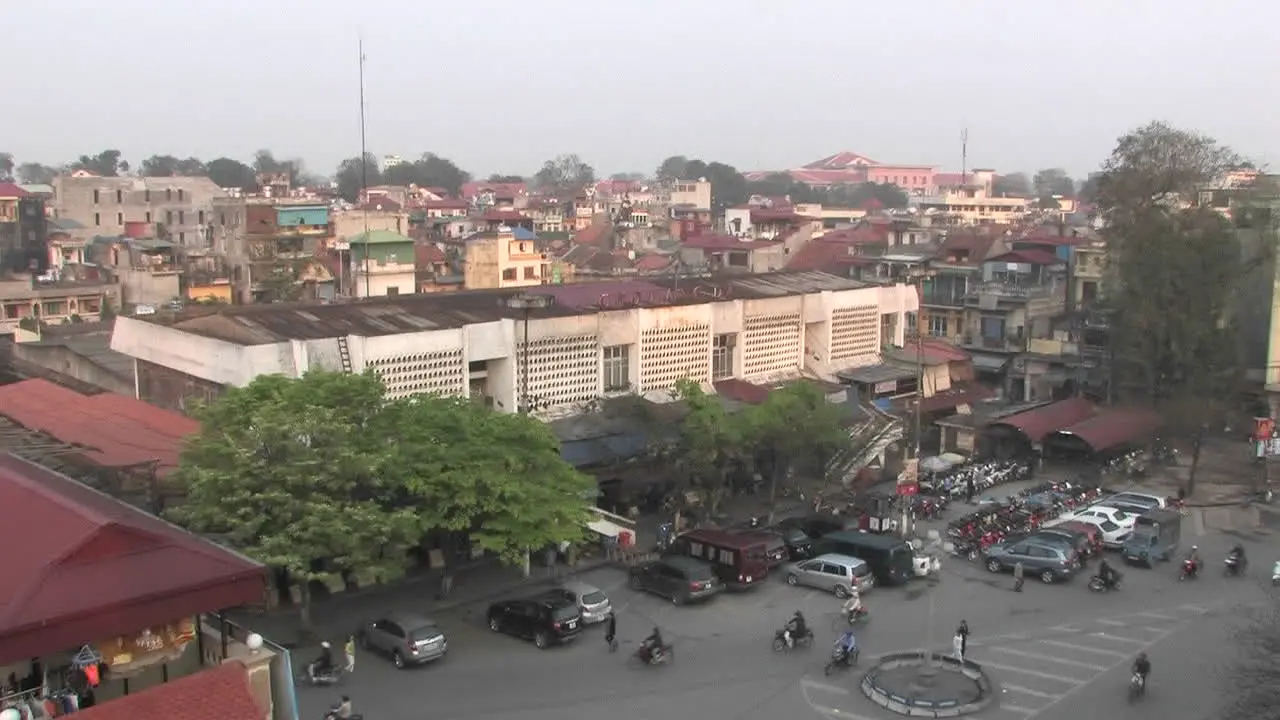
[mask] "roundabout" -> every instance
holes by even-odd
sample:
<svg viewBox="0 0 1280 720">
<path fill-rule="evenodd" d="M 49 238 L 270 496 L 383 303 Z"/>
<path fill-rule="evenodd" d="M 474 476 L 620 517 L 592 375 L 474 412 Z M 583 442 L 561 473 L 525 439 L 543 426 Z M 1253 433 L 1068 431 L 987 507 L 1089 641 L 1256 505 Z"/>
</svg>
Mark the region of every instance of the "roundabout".
<svg viewBox="0 0 1280 720">
<path fill-rule="evenodd" d="M 991 680 L 977 663 L 959 660 L 952 656 L 935 653 L 917 653 L 893 653 L 882 657 L 866 672 L 860 685 L 863 694 L 875 704 L 896 714 L 913 717 L 954 717 L 975 713 L 988 707 L 996 697 Z"/>
</svg>

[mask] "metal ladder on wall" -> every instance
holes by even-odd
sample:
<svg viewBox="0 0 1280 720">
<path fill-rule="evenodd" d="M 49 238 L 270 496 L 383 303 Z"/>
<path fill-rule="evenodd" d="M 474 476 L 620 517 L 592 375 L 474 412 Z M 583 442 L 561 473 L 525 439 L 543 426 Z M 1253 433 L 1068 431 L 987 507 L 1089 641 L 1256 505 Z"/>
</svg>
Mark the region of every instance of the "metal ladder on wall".
<svg viewBox="0 0 1280 720">
<path fill-rule="evenodd" d="M 347 336 L 339 336 L 337 339 L 338 347 L 342 369 L 343 373 L 351 373 L 353 368 Z"/>
</svg>

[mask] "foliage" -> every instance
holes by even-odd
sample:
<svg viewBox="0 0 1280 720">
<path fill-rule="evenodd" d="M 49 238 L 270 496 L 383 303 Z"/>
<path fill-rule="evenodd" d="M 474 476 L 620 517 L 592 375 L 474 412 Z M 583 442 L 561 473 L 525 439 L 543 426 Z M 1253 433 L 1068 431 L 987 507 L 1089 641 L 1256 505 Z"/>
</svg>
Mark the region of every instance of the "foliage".
<svg viewBox="0 0 1280 720">
<path fill-rule="evenodd" d="M 770 470 L 771 496 L 775 497 L 781 480 L 797 469 L 821 469 L 829 457 L 848 439 L 841 426 L 845 415 L 840 407 L 828 401 L 825 393 L 812 383 L 796 382 L 770 392 L 765 402 L 744 410 L 745 435 L 746 443 L 761 450 L 763 464 Z"/>
<path fill-rule="evenodd" d="M 631 182 L 640 182 L 646 179 L 644 174 L 639 172 L 622 172 L 610 174 L 609 179 L 614 181 Z"/>
<path fill-rule="evenodd" d="M 1062 207 L 1062 202 L 1052 195 L 1043 195 L 1045 196 L 1040 196 L 1036 203 L 1036 208 L 1043 210 L 1060 210 Z"/>
<path fill-rule="evenodd" d="M 0 181 L 9 182 L 14 179 L 15 162 L 12 154 L 7 152 L 0 152 Z"/>
<path fill-rule="evenodd" d="M 1050 168 L 1038 171 L 1032 180 L 1032 189 L 1036 197 L 1043 198 L 1057 195 L 1068 197 L 1075 195 L 1075 183 L 1062 168 Z"/>
<path fill-rule="evenodd" d="M 796 181 L 787 173 L 775 173 L 757 181 L 748 181 L 732 166 L 716 162 L 706 162 L 681 156 L 672 156 L 663 161 L 655 172 L 660 181 L 708 179 L 712 186 L 712 208 L 718 212 L 747 202 L 754 195 L 765 197 L 788 197 L 794 203 L 817 203 L 829 206 L 863 208 L 906 208 L 910 198 L 903 189 L 893 184 L 866 183 L 825 188 L 815 188 Z"/>
<path fill-rule="evenodd" d="M 417 514 L 424 529 L 468 530 L 474 543 L 512 564 L 523 563 L 529 550 L 581 538 L 589 517 L 587 505 L 594 500 L 595 482 L 569 465 L 560 456 L 559 443 L 546 425 L 524 414 L 497 413 L 469 399 L 420 395 L 391 402 L 379 415 L 384 436 L 395 439 L 396 450 L 381 469 L 382 476 L 404 494 L 403 499 Z"/>
<path fill-rule="evenodd" d="M 595 183 L 596 179 L 595 169 L 576 154 L 564 154 L 545 162 L 540 170 L 534 175 L 533 180 L 537 187 L 559 193 L 573 192 Z"/>
<path fill-rule="evenodd" d="M 688 411 L 682 421 L 674 455 L 674 459 L 682 477 L 687 478 L 689 485 L 695 486 L 707 494 L 713 515 L 726 491 L 728 476 L 735 465 L 744 462 L 748 452 L 748 415 L 730 415 L 718 397 L 705 393 L 697 383 L 685 378 L 676 385 L 676 394 L 686 404 Z"/>
<path fill-rule="evenodd" d="M 17 177 L 20 182 L 35 184 L 52 184 L 59 172 L 57 168 L 33 162 L 20 164 L 17 169 Z"/>
<path fill-rule="evenodd" d="M 376 156 L 371 153 L 365 153 L 363 159 L 359 156 L 348 158 L 342 161 L 335 172 L 334 179 L 337 184 L 338 193 L 343 199 L 353 203 L 358 201 L 362 188 L 381 184 L 381 174 Z"/>
<path fill-rule="evenodd" d="M 692 176 L 687 172 L 690 160 L 681 154 L 664 159 L 654 172 L 654 176 L 658 181 L 696 180 L 698 176 Z"/>
<path fill-rule="evenodd" d="M 383 406 L 383 388 L 376 376 L 313 372 L 298 380 L 263 374 L 244 388 L 231 388 L 215 402 L 197 411 L 202 430 L 185 445 L 177 475 L 187 491 L 187 502 L 173 511 L 174 519 L 197 532 L 216 534 L 231 546 L 269 566 L 287 570 L 296 581 L 331 580 L 345 572 L 372 571 L 391 576 L 403 569 L 407 550 L 419 537 L 420 524 L 412 508 L 394 506 L 387 500 L 395 493 L 378 469 L 386 465 L 394 444 L 381 432 L 372 431 Z M 303 592 L 303 620 L 309 621 L 309 593 Z"/>
<path fill-rule="evenodd" d="M 254 278 L 256 284 L 261 286 L 261 303 L 287 303 L 301 301 L 304 288 L 301 279 L 302 272 L 309 260 L 294 260 L 280 259 L 271 266 L 268 272 L 261 277 Z"/>
<path fill-rule="evenodd" d="M 992 194 L 998 197 L 1007 196 L 1029 196 L 1032 191 L 1032 183 L 1026 174 L 1021 171 L 997 176 L 992 184 Z"/>
<path fill-rule="evenodd" d="M 513 183 L 522 183 L 526 181 L 524 177 L 517 175 L 494 173 L 487 177 L 486 182 L 498 184 Z"/>
<path fill-rule="evenodd" d="M 403 186 L 416 185 L 420 187 L 440 187 L 454 194 L 458 193 L 462 185 L 470 180 L 470 175 L 449 160 L 433 153 L 425 153 L 413 162 L 404 162 L 383 170 L 372 153 L 367 153 L 362 167 L 361 158 L 357 156 L 341 161 L 334 178 L 338 185 L 340 195 L 349 202 L 357 202 L 362 187 L 386 184 Z"/>
<path fill-rule="evenodd" d="M 1270 601 L 1265 607 L 1247 614 L 1244 622 L 1234 630 L 1233 647 L 1238 655 L 1230 662 L 1221 678 L 1225 697 L 1231 699 L 1217 717 L 1221 720 L 1274 720 L 1280 717 L 1280 685 L 1274 681 L 1280 674 L 1280 605 L 1277 601 L 1276 593 L 1272 590 Z"/>
<path fill-rule="evenodd" d="M 1103 289 L 1113 312 L 1110 333 L 1114 355 L 1113 382 L 1122 393 L 1160 407 L 1175 430 L 1194 441 L 1189 486 L 1193 489 L 1203 431 L 1220 423 L 1240 372 L 1234 308 L 1246 267 L 1237 233 L 1219 212 L 1192 204 L 1201 190 L 1239 162 L 1235 155 L 1209 138 L 1154 122 L 1121 138 L 1097 183 L 1098 207 L 1108 222 L 1103 232 L 1108 243 L 1110 279 Z"/>
<path fill-rule="evenodd" d="M 115 177 L 128 172 L 130 167 L 129 163 L 122 159 L 121 151 L 113 149 L 107 149 L 93 156 L 81 155 L 75 162 L 70 165 L 71 170 L 84 170 L 103 177 Z"/>
<path fill-rule="evenodd" d="M 257 189 L 257 182 L 253 168 L 237 160 L 227 157 L 220 157 L 208 162 L 205 167 L 207 176 L 221 188 L 239 188 L 245 191 L 253 191 Z"/>
<path fill-rule="evenodd" d="M 142 161 L 138 169 L 139 174 L 145 177 L 162 177 L 183 176 L 188 177 L 205 176 L 208 172 L 205 162 L 193 157 L 182 159 L 172 155 L 154 155 Z"/>
<path fill-rule="evenodd" d="M 257 174 L 285 174 L 289 177 L 290 187 L 298 187 L 313 184 L 317 181 L 307 173 L 303 161 L 299 159 L 283 160 L 276 159 L 272 151 L 265 149 L 256 151 L 252 167 L 253 171 Z"/>
</svg>

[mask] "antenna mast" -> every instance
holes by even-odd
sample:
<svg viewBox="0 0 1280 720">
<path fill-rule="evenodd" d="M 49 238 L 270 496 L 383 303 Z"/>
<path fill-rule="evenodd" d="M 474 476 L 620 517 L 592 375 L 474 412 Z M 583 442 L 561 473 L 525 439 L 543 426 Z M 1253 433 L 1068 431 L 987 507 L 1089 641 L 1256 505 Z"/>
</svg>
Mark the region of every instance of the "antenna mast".
<svg viewBox="0 0 1280 720">
<path fill-rule="evenodd" d="M 967 167 L 967 154 L 968 132 L 967 128 L 963 128 L 960 135 L 962 146 L 962 170 L 961 174 L 962 178 L 962 185 L 968 185 Z"/>
<path fill-rule="evenodd" d="M 366 119 L 365 86 L 364 76 L 366 57 L 363 50 L 363 39 L 361 35 L 358 39 L 359 67 L 360 138 L 360 144 L 361 192 L 357 202 L 366 202 L 368 185 L 368 163 L 366 139 Z M 363 212 L 364 224 L 363 261 L 366 297 L 370 296 L 369 251 L 369 226 L 366 208 Z"/>
</svg>

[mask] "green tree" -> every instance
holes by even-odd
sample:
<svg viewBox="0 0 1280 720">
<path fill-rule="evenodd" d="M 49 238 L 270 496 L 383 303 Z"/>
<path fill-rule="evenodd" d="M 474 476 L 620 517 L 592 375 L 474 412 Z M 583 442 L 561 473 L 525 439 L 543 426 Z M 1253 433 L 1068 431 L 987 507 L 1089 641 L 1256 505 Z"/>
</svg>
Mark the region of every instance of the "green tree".
<svg viewBox="0 0 1280 720">
<path fill-rule="evenodd" d="M 772 197 L 789 197 L 794 203 L 818 202 L 820 203 L 830 199 L 827 193 L 795 181 L 791 176 L 785 173 L 774 173 L 761 180 L 746 183 L 750 195 L 758 195 Z"/>
<path fill-rule="evenodd" d="M 697 180 L 699 176 L 692 176 L 688 173 L 690 162 L 689 158 L 681 155 L 667 157 L 658 167 L 654 174 L 657 179 L 661 181 L 688 180 Z"/>
<path fill-rule="evenodd" d="M 139 167 L 139 174 L 148 177 L 170 177 L 175 176 L 194 177 L 207 175 L 207 169 L 204 163 L 197 158 L 191 157 L 183 159 L 170 155 L 154 155 L 142 161 Z"/>
<path fill-rule="evenodd" d="M 1124 395 L 1150 403 L 1162 411 L 1175 432 L 1189 439 L 1192 446 L 1188 491 L 1193 492 L 1204 433 L 1211 427 L 1222 427 L 1240 370 L 1235 318 L 1236 294 L 1249 263 L 1242 256 L 1239 238 L 1225 217 L 1212 209 L 1191 205 L 1201 190 L 1241 163 L 1234 153 L 1205 136 L 1153 122 L 1121 138 L 1098 179 L 1098 206 L 1108 224 L 1103 232 L 1108 244 L 1111 279 L 1104 289 L 1107 303 L 1113 308 L 1110 333 L 1114 356 L 1113 383 Z"/>
<path fill-rule="evenodd" d="M 119 150 L 109 149 L 101 152 L 94 156 L 82 155 L 70 166 L 74 170 L 84 170 L 103 177 L 116 177 L 129 171 L 130 166 L 128 162 L 122 159 L 122 155 Z"/>
<path fill-rule="evenodd" d="M 422 154 L 417 160 L 396 165 L 386 169 L 381 174 L 381 183 L 401 186 L 416 185 L 420 187 L 440 187 L 455 195 L 459 192 L 462 185 L 470 180 L 470 175 L 450 160 L 434 153 L 427 152 Z"/>
<path fill-rule="evenodd" d="M 1065 197 L 1074 195 L 1076 185 L 1063 168 L 1051 168 L 1041 170 L 1035 174 L 1032 180 L 1032 189 L 1036 197 L 1042 197 L 1060 195 Z"/>
<path fill-rule="evenodd" d="M 534 176 L 533 180 L 538 187 L 560 193 L 575 192 L 580 189 L 595 183 L 596 175 L 593 167 L 576 154 L 571 153 L 558 156 L 545 162 L 542 167 Z"/>
<path fill-rule="evenodd" d="M 366 153 L 363 164 L 359 156 L 346 159 L 341 162 L 333 178 L 338 186 L 338 192 L 341 197 L 349 202 L 357 202 L 364 187 L 382 185 L 382 174 L 376 157 L 371 153 Z"/>
<path fill-rule="evenodd" d="M 997 196 L 1027 196 L 1031 194 L 1032 190 L 1031 182 L 1025 173 L 1015 172 L 997 176 L 992 187 L 993 194 Z"/>
<path fill-rule="evenodd" d="M 830 456 L 848 439 L 843 429 L 844 413 L 838 405 L 829 402 L 824 392 L 809 382 L 795 382 L 770 392 L 764 403 L 743 410 L 743 436 L 745 444 L 759 449 L 756 460 L 770 481 L 770 502 L 775 502 L 781 485 L 796 471 L 821 472 Z"/>
<path fill-rule="evenodd" d="M 12 153 L 0 152 L 0 181 L 11 182 L 14 178 L 15 163 Z"/>
<path fill-rule="evenodd" d="M 206 168 L 206 175 L 221 188 L 239 188 L 246 191 L 253 191 L 257 189 L 257 182 L 253 168 L 237 160 L 226 157 L 219 157 L 207 163 Z"/>
<path fill-rule="evenodd" d="M 288 174 L 291 187 L 299 187 L 315 182 L 315 178 L 310 177 L 306 171 L 305 165 L 301 159 L 278 160 L 270 150 L 263 149 L 256 152 L 252 168 L 255 174 Z"/>
<path fill-rule="evenodd" d="M 614 173 L 609 176 L 609 179 L 614 181 L 635 182 L 640 182 L 645 180 L 645 174 L 638 172 L 622 172 L 618 173 Z"/>
<path fill-rule="evenodd" d="M 17 177 L 20 182 L 34 184 L 52 184 L 59 172 L 57 168 L 33 162 L 21 164 L 17 169 Z"/>
<path fill-rule="evenodd" d="M 694 180 L 705 177 L 711 184 L 712 198 L 712 210 L 717 213 L 721 213 L 727 208 L 745 203 L 751 195 L 749 184 L 738 170 L 733 166 L 714 161 L 709 163 L 696 159 L 687 161 L 684 170 L 685 176 L 681 179 Z"/>
<path fill-rule="evenodd" d="M 396 453 L 387 457 L 380 474 L 393 486 L 404 489 L 404 502 L 419 518 L 424 530 L 435 529 L 469 533 L 472 542 L 510 564 L 526 564 L 529 552 L 553 544 L 581 540 L 597 490 L 594 480 L 580 473 L 561 458 L 558 441 L 546 425 L 524 414 L 497 413 L 469 399 L 419 395 L 391 402 L 379 415 L 380 434 L 395 438 Z"/>
<path fill-rule="evenodd" d="M 269 566 L 286 570 L 301 587 L 301 614 L 304 625 L 310 626 L 310 581 L 332 581 L 349 573 L 371 571 L 387 578 L 404 571 L 407 549 L 419 539 L 420 522 L 412 508 L 391 505 L 395 490 L 379 470 L 395 450 L 394 437 L 373 430 L 384 403 L 383 386 L 375 376 L 312 372 L 299 379 L 263 374 L 244 388 L 231 388 L 215 402 L 197 411 L 202 428 L 184 447 L 177 476 L 186 488 L 187 502 L 173 511 L 174 519 L 197 532 L 213 534 L 232 547 Z"/>
<path fill-rule="evenodd" d="M 526 181 L 522 176 L 517 175 L 495 173 L 488 176 L 486 181 L 490 183 L 521 183 Z"/>
<path fill-rule="evenodd" d="M 747 416 L 729 414 L 718 396 L 705 393 L 698 383 L 685 379 L 676 385 L 676 394 L 687 406 L 688 412 L 681 421 L 679 434 L 675 444 L 674 460 L 680 469 L 679 476 L 687 481 L 679 484 L 676 492 L 683 493 L 694 487 L 704 497 L 711 514 L 715 514 L 728 489 L 728 478 L 734 468 L 745 462 L 747 454 Z M 683 503 L 677 503 L 677 527 Z"/>
<path fill-rule="evenodd" d="M 843 201 L 837 204 L 858 208 L 902 209 L 909 205 L 909 195 L 900 187 L 894 184 L 866 182 L 853 187 L 838 196 Z"/>
</svg>

